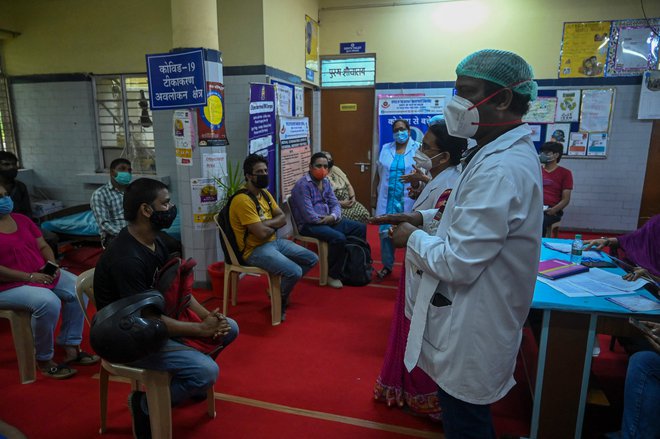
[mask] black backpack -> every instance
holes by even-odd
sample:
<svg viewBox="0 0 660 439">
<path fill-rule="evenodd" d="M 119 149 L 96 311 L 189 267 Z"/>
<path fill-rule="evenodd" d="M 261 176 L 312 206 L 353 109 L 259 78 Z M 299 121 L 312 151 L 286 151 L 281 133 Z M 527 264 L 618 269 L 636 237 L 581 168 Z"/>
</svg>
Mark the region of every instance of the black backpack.
<svg viewBox="0 0 660 439">
<path fill-rule="evenodd" d="M 355 236 L 347 236 L 346 239 L 344 260 L 342 266 L 341 282 L 347 285 L 360 286 L 370 284 L 373 271 L 370 246 L 365 240 Z"/>
<path fill-rule="evenodd" d="M 246 189 L 241 189 L 231 196 L 225 205 L 218 214 L 218 224 L 225 234 L 233 250 L 237 257 L 239 264 L 244 265 L 248 265 L 243 258 L 243 254 L 244 248 L 240 249 L 237 240 L 230 222 L 230 209 L 231 203 L 236 196 L 240 194 L 246 194 L 252 199 L 259 214 L 261 213 L 262 209 L 255 195 Z M 267 200 L 272 216 L 273 208 L 270 198 L 262 189 L 261 194 Z M 228 253 L 225 242 L 221 237 L 220 241 L 224 255 L 227 257 Z M 248 229 L 246 228 L 243 241 L 245 244 L 248 234 Z"/>
</svg>

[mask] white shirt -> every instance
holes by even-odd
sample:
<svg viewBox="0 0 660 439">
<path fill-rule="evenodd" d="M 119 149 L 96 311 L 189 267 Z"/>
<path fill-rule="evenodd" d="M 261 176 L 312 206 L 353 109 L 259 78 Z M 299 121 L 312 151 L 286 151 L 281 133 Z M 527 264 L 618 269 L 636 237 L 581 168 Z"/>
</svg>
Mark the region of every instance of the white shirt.
<svg viewBox="0 0 660 439">
<path fill-rule="evenodd" d="M 406 261 L 407 273 L 420 286 L 406 297 L 413 309 L 405 359 L 406 367 L 410 370 L 416 363 L 445 391 L 458 399 L 475 404 L 490 404 L 502 398 L 515 383 L 513 373 L 523 325 L 531 305 L 540 253 L 542 218 L 542 183 L 537 154 L 530 137 L 531 129 L 525 124 L 508 131 L 479 150 L 465 167 L 449 198 L 435 237 L 419 230 L 412 233 L 407 246 Z M 435 306 L 430 303 L 436 291 L 452 302 L 450 306 Z M 433 209 L 422 213 L 425 223 L 436 213 Z"/>
<path fill-rule="evenodd" d="M 384 145 L 381 150 L 377 164 L 377 169 L 380 179 L 378 189 L 376 212 L 377 216 L 386 214 L 387 209 L 389 185 L 390 169 L 396 153 L 396 142 L 391 142 Z M 414 162 L 414 153 L 419 148 L 420 144 L 409 137 L 404 154 L 405 174 L 411 173 L 413 169 L 412 166 Z M 405 183 L 403 191 L 403 212 L 412 212 L 413 201 L 408 195 L 408 191 L 409 183 Z"/>
<path fill-rule="evenodd" d="M 460 172 L 457 166 L 451 166 L 442 171 L 438 175 L 425 185 L 419 196 L 415 201 L 412 208 L 414 210 L 422 210 L 434 208 L 437 201 L 440 196 L 446 189 L 450 189 L 454 187 L 460 175 Z"/>
</svg>

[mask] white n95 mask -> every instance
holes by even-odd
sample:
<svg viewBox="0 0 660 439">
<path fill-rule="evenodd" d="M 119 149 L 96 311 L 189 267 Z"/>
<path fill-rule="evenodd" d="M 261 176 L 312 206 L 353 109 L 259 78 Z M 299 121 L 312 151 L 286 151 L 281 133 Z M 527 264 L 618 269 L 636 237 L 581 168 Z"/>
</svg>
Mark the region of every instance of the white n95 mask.
<svg viewBox="0 0 660 439">
<path fill-rule="evenodd" d="M 448 132 L 452 136 L 463 138 L 473 138 L 478 129 L 479 117 L 477 106 L 469 100 L 455 94 L 446 106 L 444 110 L 444 115 Z"/>
<path fill-rule="evenodd" d="M 433 167 L 432 160 L 442 154 L 442 152 L 432 157 L 429 157 L 425 154 L 418 148 L 415 152 L 413 159 L 414 159 L 415 165 L 418 169 L 423 169 L 428 173 L 431 169 Z"/>
</svg>

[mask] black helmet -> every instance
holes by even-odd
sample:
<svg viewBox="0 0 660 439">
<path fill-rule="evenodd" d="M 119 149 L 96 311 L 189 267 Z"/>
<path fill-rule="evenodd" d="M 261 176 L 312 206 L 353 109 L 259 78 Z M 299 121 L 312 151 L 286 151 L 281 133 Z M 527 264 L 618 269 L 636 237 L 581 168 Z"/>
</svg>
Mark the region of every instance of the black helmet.
<svg viewBox="0 0 660 439">
<path fill-rule="evenodd" d="M 95 314 L 91 325 L 90 338 L 91 346 L 103 359 L 115 363 L 126 363 L 135 361 L 159 350 L 166 342 L 169 337 L 166 325 L 159 319 L 146 319 L 141 316 L 141 310 L 149 306 L 154 306 L 162 312 L 164 308 L 164 299 L 161 293 L 155 290 L 150 290 L 145 292 L 120 299 L 108 305 Z"/>
</svg>

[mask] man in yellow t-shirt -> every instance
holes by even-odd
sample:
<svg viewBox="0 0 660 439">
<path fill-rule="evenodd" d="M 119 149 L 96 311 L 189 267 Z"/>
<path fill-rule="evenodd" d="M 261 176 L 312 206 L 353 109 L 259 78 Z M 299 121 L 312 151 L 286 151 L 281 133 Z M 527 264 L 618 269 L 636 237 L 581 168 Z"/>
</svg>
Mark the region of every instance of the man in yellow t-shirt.
<svg viewBox="0 0 660 439">
<path fill-rule="evenodd" d="M 257 154 L 251 154 L 244 161 L 243 168 L 246 181 L 245 192 L 237 194 L 232 200 L 229 211 L 230 223 L 243 258 L 249 265 L 259 267 L 271 273 L 282 275 L 281 289 L 282 299 L 282 321 L 285 321 L 285 312 L 291 290 L 302 276 L 319 261 L 316 254 L 288 240 L 276 238 L 276 230 L 286 224 L 285 216 L 270 193 L 266 189 L 269 181 L 267 159 Z"/>
</svg>

